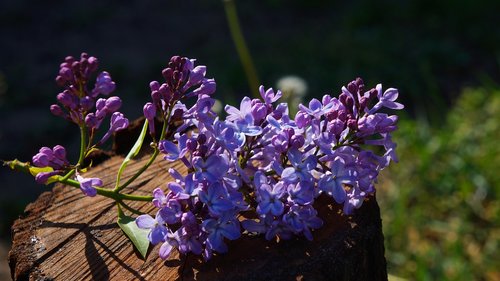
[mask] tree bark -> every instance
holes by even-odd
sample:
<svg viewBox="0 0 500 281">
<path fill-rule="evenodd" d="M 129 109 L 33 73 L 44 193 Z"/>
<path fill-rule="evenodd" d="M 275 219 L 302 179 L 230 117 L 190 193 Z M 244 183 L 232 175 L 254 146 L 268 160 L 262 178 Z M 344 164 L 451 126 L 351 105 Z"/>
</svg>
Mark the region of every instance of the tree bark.
<svg viewBox="0 0 500 281">
<path fill-rule="evenodd" d="M 351 218 L 340 214 L 341 207 L 328 197 L 318 197 L 316 208 L 324 222 L 324 227 L 313 232 L 314 242 L 299 237 L 286 241 L 267 241 L 261 236 L 244 235 L 236 241 L 228 241 L 229 253 L 217 255 L 207 262 L 192 254 L 185 256 L 175 252 L 165 261 L 158 257 L 158 246 L 150 248 L 146 260 L 142 260 L 116 223 L 117 213 L 114 201 L 103 197 L 86 198 L 80 190 L 57 183 L 51 192 L 45 192 L 34 202 L 28 205 L 24 213 L 12 226 L 13 244 L 9 256 L 12 278 L 16 280 L 245 280 L 387 280 L 386 265 L 380 211 L 374 196 L 368 198 Z M 125 191 L 148 196 L 155 187 L 165 188 L 168 181 L 172 180 L 167 171 L 170 166 L 185 172 L 180 162 L 171 164 L 159 159 Z M 113 156 L 90 170 L 86 175 L 103 179 L 106 188 L 111 188 L 123 156 Z M 124 181 L 146 162 L 149 156 L 145 155 L 131 163 L 124 174 Z M 155 210 L 151 203 L 133 202 L 129 205 L 143 212 L 152 214 Z"/>
</svg>

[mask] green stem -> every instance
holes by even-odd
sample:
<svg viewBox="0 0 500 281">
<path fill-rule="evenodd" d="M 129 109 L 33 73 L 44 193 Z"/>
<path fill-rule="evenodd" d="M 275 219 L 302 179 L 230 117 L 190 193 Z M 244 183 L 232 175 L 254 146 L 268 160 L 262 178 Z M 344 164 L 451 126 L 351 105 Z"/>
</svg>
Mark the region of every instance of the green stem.
<svg viewBox="0 0 500 281">
<path fill-rule="evenodd" d="M 81 125 L 80 127 L 81 141 L 80 150 L 80 154 L 77 166 L 79 167 L 82 165 L 85 158 L 85 154 L 87 146 L 86 142 L 87 134 L 87 129 L 85 125 Z"/>
<path fill-rule="evenodd" d="M 115 200 L 116 201 L 128 200 L 133 201 L 152 201 L 153 197 L 151 196 L 144 196 L 127 194 L 119 193 L 110 189 L 107 189 L 98 187 L 94 187 L 99 195 L 101 195 Z M 67 179 L 63 180 L 62 176 L 58 179 L 61 183 L 78 188 L 80 188 L 80 184 L 77 180 Z"/>
<path fill-rule="evenodd" d="M 129 185 L 142 174 L 145 170 L 149 168 L 156 158 L 160 152 L 157 146 L 156 146 L 153 153 L 150 158 L 149 161 L 130 178 L 123 184 L 114 190 L 118 192 L 122 190 L 128 186 Z M 168 119 L 164 120 L 162 129 L 160 137 L 160 141 L 164 139 L 166 133 L 168 120 Z M 170 115 L 171 109 L 169 109 L 167 116 Z"/>
<path fill-rule="evenodd" d="M 233 0 L 224 0 L 224 6 L 228 23 L 232 37 L 240 59 L 243 65 L 244 70 L 252 93 L 255 98 L 261 98 L 258 89 L 260 84 L 255 67 L 243 36 L 239 22 L 235 5 Z"/>
<path fill-rule="evenodd" d="M 153 153 L 150 158 L 149 161 L 130 178 L 123 184 L 116 189 L 117 192 L 121 191 L 129 185 L 142 174 L 145 170 L 149 168 L 149 167 L 154 161 L 159 153 L 159 149 L 157 148 L 155 148 Z"/>
<path fill-rule="evenodd" d="M 61 178 L 61 181 L 67 180 L 68 179 L 75 174 L 76 170 L 77 169 L 73 169 L 69 171 L 66 175 Z"/>
</svg>

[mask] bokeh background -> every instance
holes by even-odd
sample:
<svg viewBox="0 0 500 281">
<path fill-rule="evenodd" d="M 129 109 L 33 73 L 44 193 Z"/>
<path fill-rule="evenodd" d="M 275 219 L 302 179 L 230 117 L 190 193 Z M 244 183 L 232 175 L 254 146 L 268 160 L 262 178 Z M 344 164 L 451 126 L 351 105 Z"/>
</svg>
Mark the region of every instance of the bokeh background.
<svg viewBox="0 0 500 281">
<path fill-rule="evenodd" d="M 368 88 L 381 81 L 385 87 L 397 87 L 400 91 L 400 99 L 406 106 L 400 121 L 400 129 L 393 138 L 398 142 L 399 163 L 384 171 L 379 183 L 377 195 L 382 211 L 388 269 L 393 280 L 500 280 L 500 149 L 498 144 L 500 134 L 500 0 L 466 0 L 334 1 L 268 0 L 262 1 L 236 0 L 236 5 L 242 29 L 262 84 L 274 87 L 279 78 L 288 75 L 297 75 L 307 82 L 307 99 L 328 93 L 338 94 L 341 86 L 359 76 L 363 77 Z M 161 79 L 161 70 L 171 56 L 177 54 L 194 58 L 208 67 L 208 76 L 217 78 L 217 98 L 224 103 L 236 104 L 241 97 L 251 93 L 229 31 L 222 0 L 198 1 L 79 1 L 59 0 L 47 1 L 1 0 L 0 9 L 0 159 L 30 160 L 41 146 L 65 145 L 71 151 L 77 151 L 79 135 L 76 128 L 51 115 L 48 109 L 59 91 L 54 82 L 59 64 L 66 55 L 78 56 L 83 50 L 100 59 L 101 70 L 108 70 L 118 85 L 116 93 L 124 99 L 124 111 L 131 120 L 141 115 L 142 106 L 149 98 L 148 82 Z M 6 251 L 10 246 L 10 226 L 27 204 L 50 187 L 36 185 L 30 177 L 0 167 L 0 265 L 0 280 L 9 278 L 5 268 Z"/>
</svg>

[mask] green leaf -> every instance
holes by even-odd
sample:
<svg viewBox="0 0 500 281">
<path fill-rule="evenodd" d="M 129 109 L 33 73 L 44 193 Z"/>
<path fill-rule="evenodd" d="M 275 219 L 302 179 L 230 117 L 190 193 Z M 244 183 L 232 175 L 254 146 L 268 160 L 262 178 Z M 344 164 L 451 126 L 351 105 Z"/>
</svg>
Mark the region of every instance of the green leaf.
<svg viewBox="0 0 500 281">
<path fill-rule="evenodd" d="M 146 257 L 150 242 L 149 243 L 148 236 L 149 230 L 144 229 L 140 229 L 136 224 L 134 218 L 125 215 L 121 211 L 117 222 L 119 226 L 130 240 L 141 255 L 144 260 Z"/>
<path fill-rule="evenodd" d="M 115 188 L 117 191 L 120 183 L 121 176 L 126 167 L 132 158 L 136 156 L 139 152 L 141 148 L 148 129 L 148 120 L 146 119 L 143 126 L 141 133 L 133 146 L 123 161 L 118 172 L 117 177 Z"/>
<path fill-rule="evenodd" d="M 54 171 L 52 167 L 35 167 L 31 166 L 30 168 L 29 166 L 29 171 L 34 178 L 37 174 L 44 172 L 52 172 Z M 58 182 L 60 176 L 59 175 L 55 175 L 50 177 L 49 177 L 45 183 L 45 185 L 52 184 L 50 183 Z"/>
</svg>

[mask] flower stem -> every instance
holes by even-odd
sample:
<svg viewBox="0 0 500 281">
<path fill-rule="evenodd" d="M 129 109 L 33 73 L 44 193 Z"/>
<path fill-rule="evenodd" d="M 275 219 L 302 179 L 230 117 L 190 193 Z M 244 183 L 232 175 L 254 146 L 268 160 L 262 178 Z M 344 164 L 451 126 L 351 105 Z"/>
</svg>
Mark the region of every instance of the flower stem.
<svg viewBox="0 0 500 281">
<path fill-rule="evenodd" d="M 253 63 L 251 56 L 242 33 L 237 14 L 236 8 L 233 0 L 224 0 L 224 6 L 228 23 L 232 37 L 234 43 L 241 61 L 252 93 L 255 98 L 261 98 L 258 90 L 259 85 L 260 85 L 256 70 Z"/>
<path fill-rule="evenodd" d="M 87 145 L 86 141 L 87 135 L 87 129 L 85 125 L 81 125 L 80 128 L 81 139 L 80 152 L 79 160 L 78 161 L 77 166 L 79 166 L 83 165 L 83 162 L 85 158 L 86 151 Z"/>
<path fill-rule="evenodd" d="M 97 187 L 93 187 L 97 190 L 97 194 L 113 199 L 116 201 L 128 200 L 131 201 L 152 201 L 153 197 L 151 196 L 145 196 L 137 195 L 125 194 L 114 191 L 110 189 L 108 189 Z M 80 184 L 78 181 L 70 179 L 64 179 L 60 176 L 59 181 L 61 183 L 75 187 L 80 188 Z"/>
<path fill-rule="evenodd" d="M 149 168 L 156 158 L 158 156 L 159 152 L 158 146 L 154 146 L 154 151 L 149 160 L 146 164 L 142 167 L 130 178 L 123 184 L 121 185 L 117 188 L 115 188 L 115 191 L 118 192 L 125 188 L 141 175 L 145 170 Z M 166 133 L 168 120 L 168 118 L 166 118 L 163 123 L 161 134 L 159 139 L 160 141 L 164 139 Z M 167 114 L 167 116 L 169 116 L 171 112 L 171 108 Z"/>
</svg>

